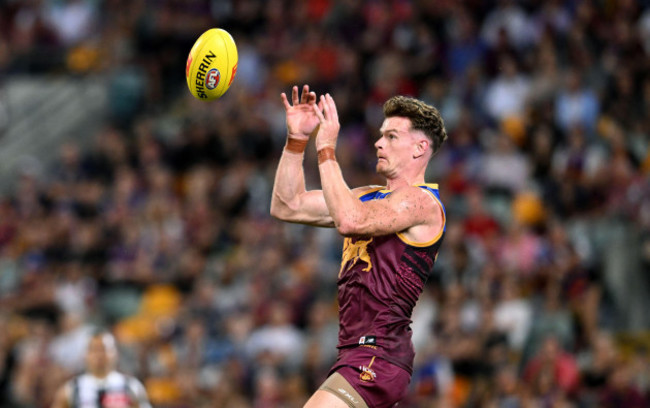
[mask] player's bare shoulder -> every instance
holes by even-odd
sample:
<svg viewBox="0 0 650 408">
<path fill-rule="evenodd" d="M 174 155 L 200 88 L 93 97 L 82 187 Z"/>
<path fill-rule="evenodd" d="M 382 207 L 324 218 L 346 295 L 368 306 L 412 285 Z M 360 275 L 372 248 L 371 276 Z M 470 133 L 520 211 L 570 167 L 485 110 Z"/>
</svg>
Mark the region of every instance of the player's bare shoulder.
<svg viewBox="0 0 650 408">
<path fill-rule="evenodd" d="M 444 217 L 444 210 L 442 204 L 440 200 L 433 191 L 427 188 L 423 188 L 422 186 L 410 186 L 409 189 L 418 197 L 417 200 L 419 202 L 423 212 L 428 215 L 431 219 L 435 220 Z"/>
<path fill-rule="evenodd" d="M 445 217 L 443 208 L 441 202 L 432 191 L 421 186 L 406 186 L 399 189 L 395 190 L 395 198 L 399 198 L 402 203 L 413 213 L 413 225 L 402 233 L 406 238 L 415 243 L 421 243 L 430 242 L 440 236 L 445 224 Z"/>
<path fill-rule="evenodd" d="M 428 190 L 417 185 L 413 185 L 411 186 L 404 186 L 393 190 L 391 195 L 394 200 L 399 202 L 410 211 L 418 213 L 425 219 L 434 219 L 436 211 L 435 210 L 439 208 L 439 202 L 435 196 Z"/>
</svg>

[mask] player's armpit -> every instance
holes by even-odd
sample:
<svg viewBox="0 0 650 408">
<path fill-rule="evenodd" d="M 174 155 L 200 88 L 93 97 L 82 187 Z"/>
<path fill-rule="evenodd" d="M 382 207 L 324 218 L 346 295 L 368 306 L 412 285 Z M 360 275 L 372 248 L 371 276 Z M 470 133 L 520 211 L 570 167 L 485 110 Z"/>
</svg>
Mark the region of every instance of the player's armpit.
<svg viewBox="0 0 650 408">
<path fill-rule="evenodd" d="M 283 206 L 278 206 L 272 207 L 271 215 L 283 221 L 322 227 L 334 227 L 334 223 L 329 213 L 323 194 L 322 190 L 311 190 L 298 195 L 289 202 L 283 202 Z"/>
<path fill-rule="evenodd" d="M 337 227 L 340 233 L 346 236 L 378 236 L 407 231 L 415 227 L 424 227 L 432 230 L 431 236 L 436 234 L 432 231 L 437 231 L 437 227 L 441 225 L 442 215 L 438 204 L 427 192 L 418 187 L 412 186 L 396 190 L 384 199 L 362 202 L 343 212 L 344 216 Z"/>
</svg>

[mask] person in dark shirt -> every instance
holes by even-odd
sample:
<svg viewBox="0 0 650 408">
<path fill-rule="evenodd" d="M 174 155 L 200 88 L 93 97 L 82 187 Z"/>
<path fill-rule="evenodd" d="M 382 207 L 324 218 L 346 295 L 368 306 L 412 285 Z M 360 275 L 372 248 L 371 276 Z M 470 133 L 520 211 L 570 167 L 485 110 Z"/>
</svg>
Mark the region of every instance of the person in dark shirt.
<svg viewBox="0 0 650 408">
<path fill-rule="evenodd" d="M 404 397 L 412 375 L 414 351 L 411 339 L 411 313 L 432 270 L 445 230 L 445 213 L 436 184 L 425 184 L 424 176 L 428 163 L 447 137 L 443 121 L 437 109 L 416 99 L 400 96 L 391 97 L 383 106 L 385 119 L 380 129 L 380 136 L 376 142 L 377 158 L 376 171 L 386 179 L 386 186 L 368 186 L 351 189 L 346 184 L 336 159 L 335 149 L 340 127 L 335 102 L 329 94 L 321 96 L 319 102 L 306 84 L 299 99 L 298 87 L 292 87 L 292 105 L 283 92 L 282 98 L 286 111 L 288 134 L 286 145 L 278 165 L 271 202 L 271 215 L 284 221 L 323 227 L 334 227 L 345 237 L 341 265 L 338 275 L 339 329 L 338 356 L 328 378 L 307 402 L 306 407 L 393 407 Z M 322 190 L 306 191 L 303 166 L 303 153 L 311 134 L 315 136 Z"/>
</svg>

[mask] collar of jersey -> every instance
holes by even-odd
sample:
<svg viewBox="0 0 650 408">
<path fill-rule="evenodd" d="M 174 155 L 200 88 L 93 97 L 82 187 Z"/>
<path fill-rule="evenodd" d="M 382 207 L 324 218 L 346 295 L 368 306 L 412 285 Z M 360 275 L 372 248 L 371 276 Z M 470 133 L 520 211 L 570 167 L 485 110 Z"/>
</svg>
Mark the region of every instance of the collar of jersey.
<svg viewBox="0 0 650 408">
<path fill-rule="evenodd" d="M 385 194 L 390 193 L 394 190 L 385 189 L 387 188 L 383 187 L 376 187 L 365 191 L 359 194 L 358 197 L 361 197 L 371 193 L 378 192 Z M 437 190 L 440 186 L 436 183 L 425 183 L 421 184 L 415 184 L 412 186 L 421 187 L 426 187 Z"/>
</svg>

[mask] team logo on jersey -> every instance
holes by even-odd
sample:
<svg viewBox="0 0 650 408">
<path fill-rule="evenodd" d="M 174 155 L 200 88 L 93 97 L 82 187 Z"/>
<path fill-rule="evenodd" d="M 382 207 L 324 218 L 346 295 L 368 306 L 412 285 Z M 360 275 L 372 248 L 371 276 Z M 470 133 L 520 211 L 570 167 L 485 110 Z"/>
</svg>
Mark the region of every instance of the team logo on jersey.
<svg viewBox="0 0 650 408">
<path fill-rule="evenodd" d="M 207 72 L 206 77 L 205 84 L 206 88 L 212 90 L 216 88 L 220 81 L 220 73 L 218 69 L 214 68 Z"/>
<path fill-rule="evenodd" d="M 369 253 L 368 254 L 367 246 L 372 242 L 372 238 L 365 240 L 358 239 L 353 243 L 351 238 L 346 238 L 344 241 L 344 245 L 341 266 L 339 276 L 340 277 L 344 271 L 346 264 L 350 263 L 346 270 L 348 270 L 357 263 L 361 261 L 365 262 L 367 266 L 363 270 L 364 272 L 368 272 L 372 269 L 372 265 Z"/>
</svg>

